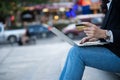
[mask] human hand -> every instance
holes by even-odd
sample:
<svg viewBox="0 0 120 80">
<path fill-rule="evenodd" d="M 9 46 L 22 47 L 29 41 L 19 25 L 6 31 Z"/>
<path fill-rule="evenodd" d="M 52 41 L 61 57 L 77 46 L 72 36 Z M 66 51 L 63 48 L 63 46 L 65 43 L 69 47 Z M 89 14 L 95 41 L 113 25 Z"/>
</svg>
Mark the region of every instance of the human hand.
<svg viewBox="0 0 120 80">
<path fill-rule="evenodd" d="M 84 28 L 85 35 L 86 33 L 87 37 L 86 39 L 85 37 L 85 40 L 89 40 L 93 38 L 97 39 L 104 38 L 104 40 L 107 36 L 106 37 L 106 32 L 107 30 L 100 29 L 100 28 L 93 24 L 88 22 L 82 22 L 82 24 L 84 24 L 88 27 Z"/>
<path fill-rule="evenodd" d="M 99 39 L 95 38 L 84 37 L 80 42 L 80 44 L 82 44 L 86 42 L 90 42 L 97 41 Z"/>
</svg>

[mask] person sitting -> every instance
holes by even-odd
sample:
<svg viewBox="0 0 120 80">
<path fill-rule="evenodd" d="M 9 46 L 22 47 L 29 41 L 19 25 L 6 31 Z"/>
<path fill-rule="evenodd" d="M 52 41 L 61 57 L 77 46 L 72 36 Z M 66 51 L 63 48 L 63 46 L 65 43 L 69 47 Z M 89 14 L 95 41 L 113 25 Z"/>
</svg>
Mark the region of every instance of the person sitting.
<svg viewBox="0 0 120 80">
<path fill-rule="evenodd" d="M 105 41 L 109 43 L 102 46 L 97 46 L 75 47 L 75 46 L 71 48 L 69 52 L 67 57 L 66 62 L 60 76 L 59 80 L 82 80 L 82 77 L 86 66 L 92 67 L 95 68 L 102 70 L 111 72 L 116 73 L 120 73 L 120 8 L 120 0 L 110 0 L 110 6 L 108 5 L 109 10 L 108 11 L 105 16 L 102 27 L 100 28 L 93 24 L 88 22 L 84 22 L 82 23 L 89 27 L 85 28 L 84 27 L 84 31 L 87 36 L 88 37 L 83 38 L 81 42 L 81 44 L 82 44 L 89 41 L 97 41 L 95 40 Z M 103 0 L 104 2 L 108 2 L 109 1 Z"/>
</svg>

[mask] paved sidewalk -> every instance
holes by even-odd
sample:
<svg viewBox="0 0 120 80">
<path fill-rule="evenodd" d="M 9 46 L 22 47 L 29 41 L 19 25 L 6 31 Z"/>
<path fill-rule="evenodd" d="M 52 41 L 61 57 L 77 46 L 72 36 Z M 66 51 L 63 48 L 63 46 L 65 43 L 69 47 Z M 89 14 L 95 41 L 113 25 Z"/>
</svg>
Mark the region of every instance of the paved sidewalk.
<svg viewBox="0 0 120 80">
<path fill-rule="evenodd" d="M 54 43 L 56 44 L 46 45 L 48 44 L 44 45 L 26 46 L 21 47 L 5 48 L 0 49 L 0 80 L 58 80 L 60 73 L 66 57 L 67 53 L 71 46 L 69 44 L 65 43 Z M 95 69 L 87 67 L 84 75 L 83 80 L 120 80 L 117 76 L 113 75 L 110 73 L 105 72 Z"/>
</svg>

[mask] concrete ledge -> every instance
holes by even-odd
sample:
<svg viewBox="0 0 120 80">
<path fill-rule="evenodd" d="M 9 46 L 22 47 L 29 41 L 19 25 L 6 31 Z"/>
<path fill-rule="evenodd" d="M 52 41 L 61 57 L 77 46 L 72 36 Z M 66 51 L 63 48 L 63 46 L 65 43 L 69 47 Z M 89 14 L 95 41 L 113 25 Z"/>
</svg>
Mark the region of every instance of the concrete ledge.
<svg viewBox="0 0 120 80">
<path fill-rule="evenodd" d="M 104 71 L 93 68 L 89 67 L 86 67 L 83 78 L 83 80 L 120 80 L 120 77 L 117 75 L 116 74 Z"/>
<path fill-rule="evenodd" d="M 120 80 L 120 77 L 117 75 L 120 75 L 120 74 L 116 75 L 116 74 L 104 71 L 93 68 L 89 67 L 86 67 L 84 72 L 83 79 L 81 80 Z M 62 68 L 63 68 L 65 60 L 65 58 L 62 59 L 61 68 Z M 62 69 L 61 69 L 61 70 L 62 70 Z"/>
</svg>

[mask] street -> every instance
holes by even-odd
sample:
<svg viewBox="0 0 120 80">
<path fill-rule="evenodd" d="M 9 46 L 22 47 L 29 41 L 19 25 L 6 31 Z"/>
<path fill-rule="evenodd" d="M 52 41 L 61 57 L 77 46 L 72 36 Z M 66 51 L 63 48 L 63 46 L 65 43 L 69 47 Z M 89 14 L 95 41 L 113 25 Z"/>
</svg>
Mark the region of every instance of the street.
<svg viewBox="0 0 120 80">
<path fill-rule="evenodd" d="M 37 43 L 33 45 L 34 44 L 29 45 L 21 46 L 16 45 L 16 44 L 12 46 L 8 44 L 4 45 L 1 45 L 0 50 L 0 80 L 59 80 L 59 76 L 65 61 L 68 51 L 71 47 L 68 43 L 64 42 L 56 37 L 52 37 L 52 38 L 37 40 Z M 83 80 L 120 80 L 120 78 L 117 76 L 111 73 L 106 72 L 92 68 L 86 67 L 86 69 L 84 75 Z"/>
</svg>

